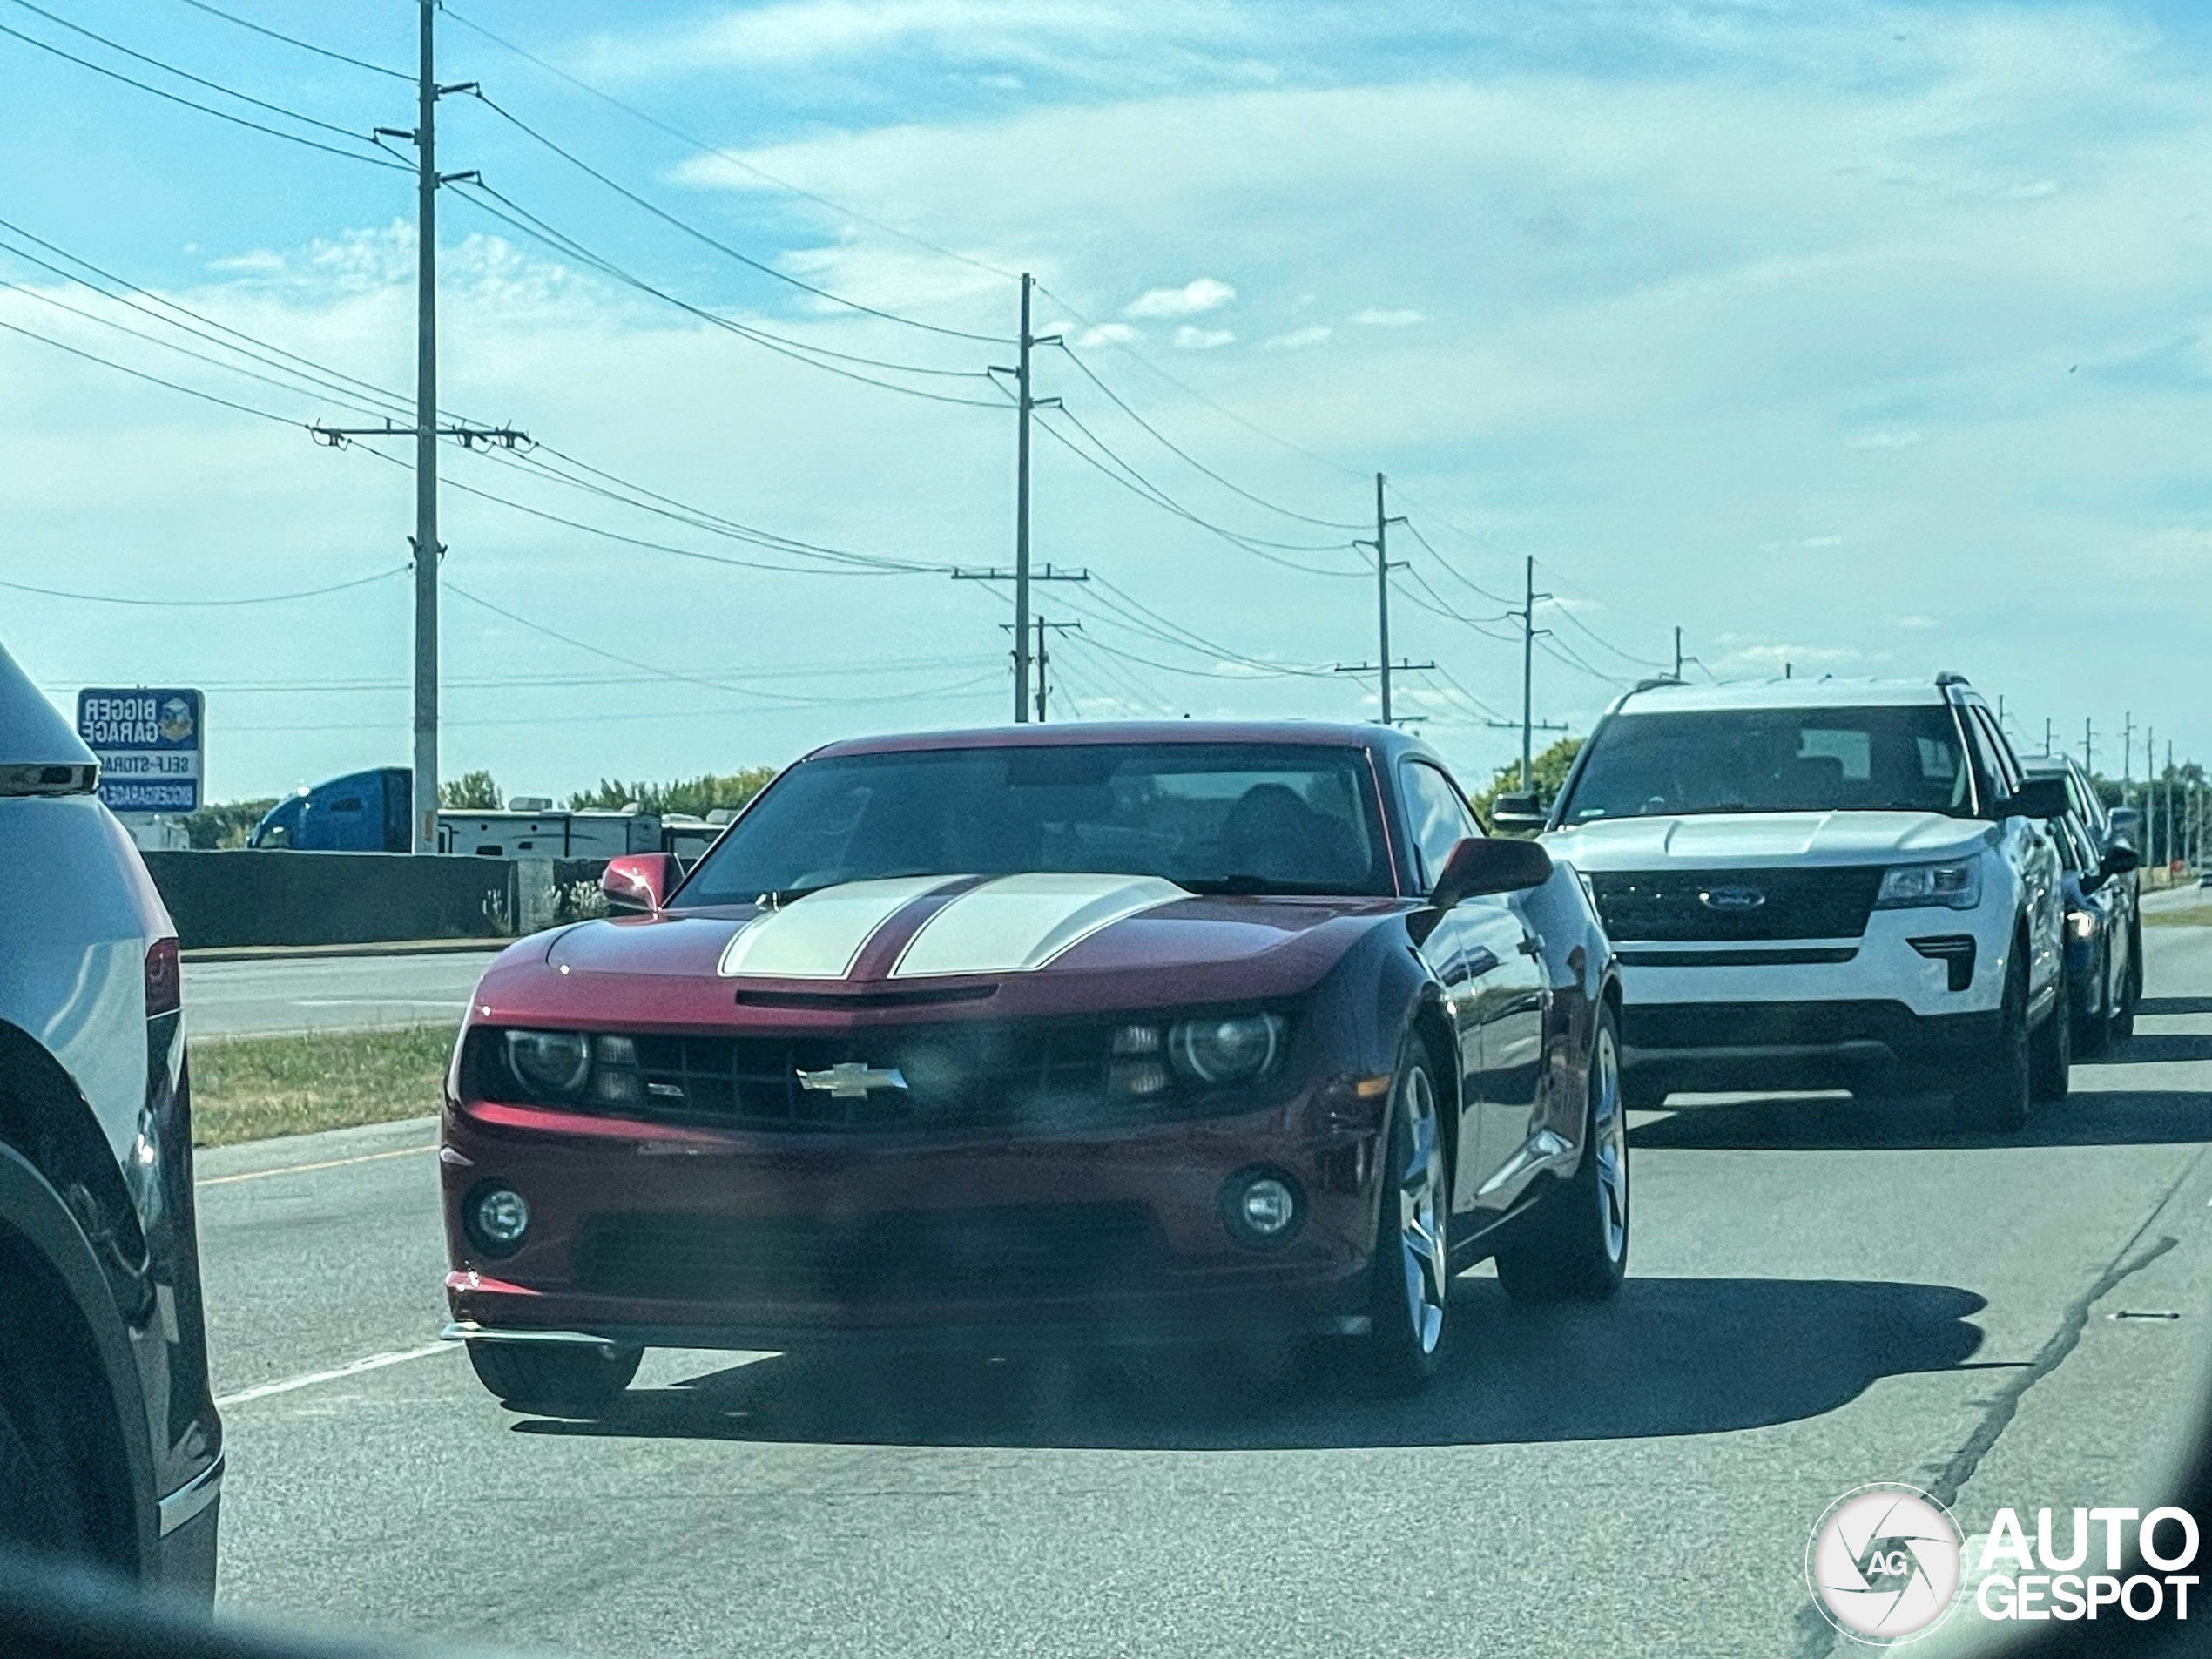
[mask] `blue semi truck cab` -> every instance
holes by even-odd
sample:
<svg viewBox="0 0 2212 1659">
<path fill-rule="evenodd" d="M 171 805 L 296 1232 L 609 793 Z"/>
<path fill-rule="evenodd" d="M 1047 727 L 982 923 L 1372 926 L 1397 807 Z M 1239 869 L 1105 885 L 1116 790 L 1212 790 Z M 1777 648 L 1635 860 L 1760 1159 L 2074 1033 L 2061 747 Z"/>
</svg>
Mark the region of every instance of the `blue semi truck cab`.
<svg viewBox="0 0 2212 1659">
<path fill-rule="evenodd" d="M 279 801 L 257 825 L 247 843 L 252 848 L 406 853 L 411 848 L 411 772 L 406 768 L 381 767 L 338 777 Z"/>
</svg>

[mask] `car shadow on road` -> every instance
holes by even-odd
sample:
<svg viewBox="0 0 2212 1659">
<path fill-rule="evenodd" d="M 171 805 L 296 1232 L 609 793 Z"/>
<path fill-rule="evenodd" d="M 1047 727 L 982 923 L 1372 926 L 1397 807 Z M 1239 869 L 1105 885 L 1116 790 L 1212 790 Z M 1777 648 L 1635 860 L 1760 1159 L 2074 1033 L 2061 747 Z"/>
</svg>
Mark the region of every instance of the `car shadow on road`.
<svg viewBox="0 0 2212 1659">
<path fill-rule="evenodd" d="M 2094 1057 L 2077 1056 L 2074 1063 L 2103 1067 L 2115 1064 L 2189 1062 L 2212 1059 L 2212 1035 L 2185 1033 L 2139 1033 Z"/>
<path fill-rule="evenodd" d="M 630 1390 L 600 1421 L 522 1420 L 516 1432 L 565 1436 L 702 1439 L 762 1442 L 1193 1450 L 1339 1448 L 1575 1441 L 1723 1433 L 1800 1420 L 1838 1409 L 1885 1377 L 1957 1369 L 1971 1359 L 1983 1337 L 1970 1320 L 1985 1298 L 1959 1287 L 1912 1283 L 1740 1278 L 1629 1278 L 1616 1298 L 1602 1305 L 1527 1310 L 1509 1303 L 1494 1278 L 1464 1277 L 1453 1285 L 1452 1338 L 1439 1377 L 1416 1399 L 1378 1399 L 1364 1387 L 1341 1350 L 1270 1374 L 1232 1352 L 1020 1355 L 997 1363 L 980 1358 L 779 1356 L 708 1372 L 670 1387 Z"/>
<path fill-rule="evenodd" d="M 2137 1004 L 2137 1012 L 2141 1015 L 2197 1015 L 2212 1013 L 2212 998 L 2194 996 L 2144 996 Z"/>
<path fill-rule="evenodd" d="M 1872 1150 L 2212 1143 L 2212 1095 L 2193 1092 L 2078 1089 L 2061 1103 L 2038 1104 L 2022 1130 L 2006 1135 L 1961 1128 L 1944 1096 L 1905 1098 L 1840 1097 L 1757 1099 L 1668 1109 L 1664 1116 L 1631 1125 L 1630 1143 L 1639 1150 Z"/>
</svg>

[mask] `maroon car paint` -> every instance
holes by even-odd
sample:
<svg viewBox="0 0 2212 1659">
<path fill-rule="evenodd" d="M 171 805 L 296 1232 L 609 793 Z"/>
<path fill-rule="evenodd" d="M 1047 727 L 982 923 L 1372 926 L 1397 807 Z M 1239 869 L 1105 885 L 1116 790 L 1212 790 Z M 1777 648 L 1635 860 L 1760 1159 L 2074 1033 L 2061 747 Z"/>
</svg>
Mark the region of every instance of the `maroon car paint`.
<svg viewBox="0 0 2212 1659">
<path fill-rule="evenodd" d="M 1105 742 L 1312 743 L 1366 749 L 1399 897 L 1190 897 L 1140 912 L 1082 940 L 1042 969 L 916 981 L 889 977 L 897 950 L 935 907 L 908 904 L 840 980 L 730 980 L 717 967 L 754 907 L 685 910 L 680 887 L 660 914 L 590 921 L 516 943 L 494 961 L 473 996 L 448 1080 L 442 1157 L 455 1318 L 489 1329 L 531 1327 L 686 1345 L 788 1346 L 860 1335 L 921 1341 L 951 1332 L 1110 1336 L 1217 1334 L 1234 1325 L 1330 1329 L 1365 1308 L 1376 1231 L 1385 1101 L 1357 1093 L 1359 1080 L 1387 1075 L 1414 1036 L 1450 1043 L 1446 986 L 1420 950 L 1424 924 L 1389 762 L 1423 750 L 1399 733 L 1312 725 L 1180 723 L 1022 728 L 890 738 L 830 745 L 817 757 L 948 748 Z M 678 1035 L 854 1035 L 941 1026 L 1255 1006 L 1297 1007 L 1294 1084 L 1224 1115 L 1049 1132 L 747 1130 L 488 1100 L 470 1094 L 462 1057 L 472 1031 L 509 1027 Z M 791 1292 L 732 1299 L 648 1299 L 579 1290 L 572 1256 L 581 1231 L 595 1215 L 834 1218 L 1076 1203 L 1144 1205 L 1167 1248 L 1166 1270 L 1143 1284 L 1007 1297 L 975 1291 L 853 1301 Z M 1526 896 L 1470 903 L 1525 906 L 1541 954 L 1542 1044 L 1534 1085 L 1536 1117 L 1580 1151 L 1595 1009 L 1613 982 L 1612 954 L 1571 869 Z M 1486 1254 L 1484 1239 L 1541 1195 L 1552 1170 L 1480 1194 L 1481 1177 L 1501 1160 L 1473 1155 L 1474 1102 L 1456 1100 L 1453 1209 L 1470 1224 L 1453 1251 L 1464 1264 Z M 1285 1245 L 1262 1251 L 1238 1243 L 1221 1221 L 1221 1185 L 1234 1172 L 1262 1165 L 1290 1174 L 1308 1200 L 1304 1224 Z M 532 1227 L 521 1250 L 495 1259 L 475 1249 L 461 1220 L 463 1197 L 489 1177 L 511 1183 L 530 1200 Z"/>
</svg>

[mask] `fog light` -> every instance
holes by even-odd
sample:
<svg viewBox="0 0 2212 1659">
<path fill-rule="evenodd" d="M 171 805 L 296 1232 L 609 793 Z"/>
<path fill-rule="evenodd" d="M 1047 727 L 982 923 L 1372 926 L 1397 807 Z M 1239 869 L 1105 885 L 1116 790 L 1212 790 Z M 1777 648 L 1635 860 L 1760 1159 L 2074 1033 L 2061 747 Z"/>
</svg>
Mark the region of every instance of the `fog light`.
<svg viewBox="0 0 2212 1659">
<path fill-rule="evenodd" d="M 1302 1219 L 1303 1200 L 1296 1184 L 1280 1172 L 1263 1170 L 1241 1172 L 1224 1184 L 1222 1194 L 1223 1216 L 1231 1231 L 1242 1243 L 1263 1248 L 1285 1243 L 1295 1234 Z"/>
<path fill-rule="evenodd" d="M 523 1195 L 509 1186 L 490 1184 L 471 1196 L 467 1209 L 468 1230 L 476 1244 L 489 1255 L 505 1256 L 518 1248 L 529 1227 L 529 1208 Z"/>
</svg>

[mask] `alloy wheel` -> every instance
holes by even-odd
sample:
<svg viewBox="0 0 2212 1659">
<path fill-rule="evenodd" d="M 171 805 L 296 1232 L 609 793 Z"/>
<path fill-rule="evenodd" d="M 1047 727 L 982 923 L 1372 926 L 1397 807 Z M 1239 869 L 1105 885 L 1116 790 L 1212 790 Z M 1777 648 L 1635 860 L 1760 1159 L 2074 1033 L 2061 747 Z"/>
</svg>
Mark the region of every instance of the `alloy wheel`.
<svg viewBox="0 0 2212 1659">
<path fill-rule="evenodd" d="M 1410 1328 L 1421 1353 L 1433 1352 L 1441 1336 L 1449 1279 L 1447 1229 L 1448 1204 L 1443 1148 L 1433 1087 L 1425 1069 L 1415 1065 L 1406 1071 L 1398 1100 L 1405 1157 L 1398 1182 L 1401 1250 Z"/>
</svg>

